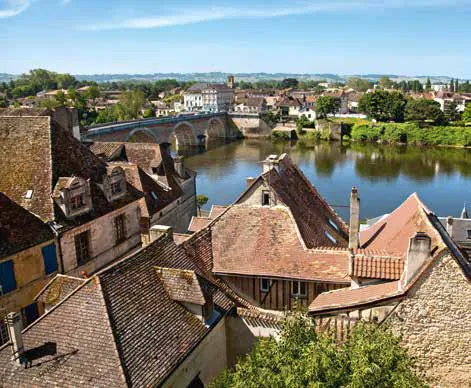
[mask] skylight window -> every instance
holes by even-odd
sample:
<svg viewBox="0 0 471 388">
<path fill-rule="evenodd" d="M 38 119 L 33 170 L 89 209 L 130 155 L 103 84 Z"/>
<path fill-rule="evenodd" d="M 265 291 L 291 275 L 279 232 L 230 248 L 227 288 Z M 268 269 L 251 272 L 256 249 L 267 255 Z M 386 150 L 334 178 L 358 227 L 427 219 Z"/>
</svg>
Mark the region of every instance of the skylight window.
<svg viewBox="0 0 471 388">
<path fill-rule="evenodd" d="M 330 219 L 328 221 L 331 226 L 338 231 L 339 231 L 339 228 L 335 222 Z"/>
<path fill-rule="evenodd" d="M 152 191 L 151 194 L 154 199 L 154 200 L 158 200 L 158 198 L 156 194 L 154 194 L 156 193 Z"/>
<path fill-rule="evenodd" d="M 33 195 L 33 190 L 28 190 L 26 193 L 25 198 L 27 199 L 31 199 Z"/>
<path fill-rule="evenodd" d="M 334 236 L 327 231 L 324 231 L 325 236 L 329 239 L 332 243 L 337 244 L 337 241 Z"/>
</svg>

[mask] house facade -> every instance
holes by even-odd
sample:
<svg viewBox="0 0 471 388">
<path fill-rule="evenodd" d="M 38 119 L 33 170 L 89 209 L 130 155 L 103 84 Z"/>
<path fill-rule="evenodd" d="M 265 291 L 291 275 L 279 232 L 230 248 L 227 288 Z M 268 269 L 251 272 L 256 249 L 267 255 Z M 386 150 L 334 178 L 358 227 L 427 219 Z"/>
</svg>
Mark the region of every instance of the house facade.
<svg viewBox="0 0 471 388">
<path fill-rule="evenodd" d="M 21 318 L 20 322 L 22 327 L 26 327 L 43 313 L 43 305 L 35 302 L 34 297 L 59 270 L 56 253 L 56 245 L 53 232 L 47 224 L 43 223 L 40 219 L 17 204 L 1 192 L 0 195 L 0 307 L 0 346 L 8 341 L 7 328 L 5 319 L 8 312 L 18 312 Z"/>
<path fill-rule="evenodd" d="M 140 232 L 140 208 L 139 204 L 142 194 L 126 180 L 126 176 L 123 169 L 109 165 L 94 155 L 89 149 L 74 138 L 70 130 L 65 129 L 45 110 L 7 110 L 0 111 L 0 131 L 2 138 L 1 146 L 3 167 L 0 174 L 1 190 L 19 205 L 38 216 L 44 222 L 49 224 L 55 235 L 59 265 L 62 272 L 69 273 L 93 272 L 141 245 Z"/>
</svg>

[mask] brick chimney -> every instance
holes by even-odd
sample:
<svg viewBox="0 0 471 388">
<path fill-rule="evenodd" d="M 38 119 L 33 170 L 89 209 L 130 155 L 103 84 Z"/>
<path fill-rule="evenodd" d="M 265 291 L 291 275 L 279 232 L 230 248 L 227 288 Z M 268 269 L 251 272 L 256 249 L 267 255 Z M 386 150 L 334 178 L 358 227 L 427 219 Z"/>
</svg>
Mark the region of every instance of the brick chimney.
<svg viewBox="0 0 471 388">
<path fill-rule="evenodd" d="M 416 274 L 430 255 L 431 249 L 431 238 L 427 234 L 422 232 L 418 232 L 414 236 L 410 238 L 408 250 L 404 268 L 404 272 L 402 282 L 405 287 L 408 284 Z"/>
<path fill-rule="evenodd" d="M 446 222 L 446 228 L 447 232 L 450 236 L 451 238 L 453 235 L 453 225 L 454 221 L 453 217 L 449 216 L 448 215 Z"/>
<path fill-rule="evenodd" d="M 152 242 L 159 238 L 163 236 L 166 236 L 173 239 L 173 231 L 171 226 L 161 225 L 155 225 L 150 228 L 150 233 L 149 231 L 151 243 Z"/>
<path fill-rule="evenodd" d="M 262 162 L 263 164 L 263 173 L 265 173 L 269 171 L 273 168 L 276 168 L 278 165 L 279 160 L 277 155 L 270 155 Z"/>
<path fill-rule="evenodd" d="M 23 354 L 24 350 L 23 340 L 21 330 L 22 325 L 20 315 L 18 312 L 12 312 L 7 315 L 7 322 L 10 340 L 11 340 L 12 358 L 17 364 L 21 364 L 21 355 Z"/>
<path fill-rule="evenodd" d="M 359 247 L 359 239 L 360 217 L 360 200 L 358 196 L 358 192 L 356 187 L 352 187 L 350 199 L 350 210 L 349 233 L 349 249 L 355 249 Z"/>
<path fill-rule="evenodd" d="M 182 156 L 176 156 L 174 160 L 174 163 L 175 169 L 178 175 L 183 178 L 185 176 L 184 157 Z"/>
</svg>

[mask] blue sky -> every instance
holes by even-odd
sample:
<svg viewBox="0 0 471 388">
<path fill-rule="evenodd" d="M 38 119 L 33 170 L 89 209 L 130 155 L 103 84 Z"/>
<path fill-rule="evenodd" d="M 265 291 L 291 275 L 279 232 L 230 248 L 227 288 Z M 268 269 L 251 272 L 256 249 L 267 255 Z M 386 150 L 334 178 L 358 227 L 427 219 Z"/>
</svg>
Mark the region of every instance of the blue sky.
<svg viewBox="0 0 471 388">
<path fill-rule="evenodd" d="M 471 79 L 471 0 L 366 0 L 240 1 L 122 0 L 0 0 L 0 43 L 2 50 L 0 61 L 0 72 L 20 73 L 38 67 L 77 74 L 108 73 L 201 72 L 215 71 L 236 72 L 276 72 L 353 74 L 384 73 L 411 75 L 445 75 Z"/>
</svg>

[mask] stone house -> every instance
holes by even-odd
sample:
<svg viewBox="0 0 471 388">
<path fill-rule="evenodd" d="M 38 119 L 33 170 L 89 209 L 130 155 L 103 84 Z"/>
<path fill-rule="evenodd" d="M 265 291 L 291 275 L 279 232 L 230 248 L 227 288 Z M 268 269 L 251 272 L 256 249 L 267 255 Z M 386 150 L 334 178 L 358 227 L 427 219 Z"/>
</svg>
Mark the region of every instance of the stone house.
<svg viewBox="0 0 471 388">
<path fill-rule="evenodd" d="M 5 319 L 7 313 L 12 311 L 20 313 L 21 319 L 21 326 L 26 327 L 43 313 L 43 307 L 41 303 L 37 304 L 34 299 L 35 295 L 41 290 L 51 277 L 57 273 L 58 268 L 54 235 L 50 227 L 33 214 L 18 205 L 4 194 L 0 192 L 0 346 L 8 341 L 7 330 Z"/>
<path fill-rule="evenodd" d="M 435 215 L 421 201 L 414 193 L 396 210 L 359 234 L 359 248 L 353 251 L 349 260 L 350 287 L 321 294 L 309 306 L 310 313 L 316 317 L 336 316 L 356 320 L 376 321 L 389 326 L 403 338 L 403 343 L 417 360 L 419 368 L 425 375 L 429 383 L 435 386 L 466 386 L 471 380 L 471 355 L 469 351 L 471 340 L 471 263 L 467 255 L 463 254 Z"/>
<path fill-rule="evenodd" d="M 248 97 L 244 99 L 240 99 L 234 107 L 234 112 L 249 113 L 261 113 L 267 110 L 267 103 L 264 97 Z"/>
<path fill-rule="evenodd" d="M 225 284 L 197 265 L 198 261 L 181 246 L 176 245 L 168 232 L 134 254 L 100 271 L 86 280 L 59 275 L 42 290 L 37 298 L 48 302 L 49 309 L 44 315 L 23 331 L 16 324 L 17 314 L 8 314 L 11 341 L 0 348 L 0 374 L 3 384 L 10 386 L 35 385 L 63 385 L 65 381 L 71 386 L 157 386 L 170 387 L 201 386 L 207 384 L 225 368 L 233 364 L 238 354 L 245 352 L 254 342 L 255 320 L 276 323 L 278 316 L 258 310 L 237 295 Z M 192 252 L 199 250 L 196 243 Z M 204 258 L 200 251 L 196 256 Z"/>
<path fill-rule="evenodd" d="M 442 224 L 446 229 L 448 233 L 458 246 L 469 255 L 471 252 L 471 219 L 469 218 L 466 206 L 464 206 L 459 217 L 439 217 L 439 219 Z"/>
<path fill-rule="evenodd" d="M 214 275 L 228 283 L 237 293 L 253 303 L 263 308 L 273 310 L 281 310 L 292 307 L 295 302 L 307 307 L 316 296 L 325 291 L 348 286 L 348 262 L 345 255 L 348 243 L 348 228 L 286 154 L 279 156 L 272 155 L 263 162 L 264 168 L 263 173 L 257 178 L 247 178 L 247 188 L 235 202 L 226 208 L 214 207 L 208 217 L 194 217 L 189 230 L 195 233 L 189 240 L 197 239 L 201 235 L 207 235 L 203 241 L 211 255 L 207 260 L 211 263 L 210 268 Z"/>
<path fill-rule="evenodd" d="M 109 165 L 96 156 L 76 139 L 53 118 L 47 110 L 2 110 L 0 114 L 0 130 L 2 159 L 0 173 L 0 189 L 14 201 L 50 225 L 56 237 L 60 272 L 67 273 L 93 272 L 135 249 L 141 246 L 140 229 L 140 201 L 142 194 L 127 181 L 124 170 L 118 166 Z"/>
<path fill-rule="evenodd" d="M 234 97 L 234 90 L 230 88 L 223 84 L 208 84 L 207 87 L 202 89 L 202 93 L 203 111 L 211 112 L 215 112 L 228 111 L 232 109 Z"/>
<path fill-rule="evenodd" d="M 144 238 L 148 243 L 148 235 L 151 227 L 158 224 L 171 226 L 178 233 L 186 233 L 192 218 L 196 213 L 196 173 L 185 167 L 183 157 L 179 156 L 174 159 L 170 153 L 168 146 L 148 143 L 98 142 L 86 143 L 94 153 L 104 160 L 114 165 L 120 165 L 125 171 L 127 177 L 137 189 L 142 192 L 144 196 L 141 200 L 141 225 Z"/>
</svg>

